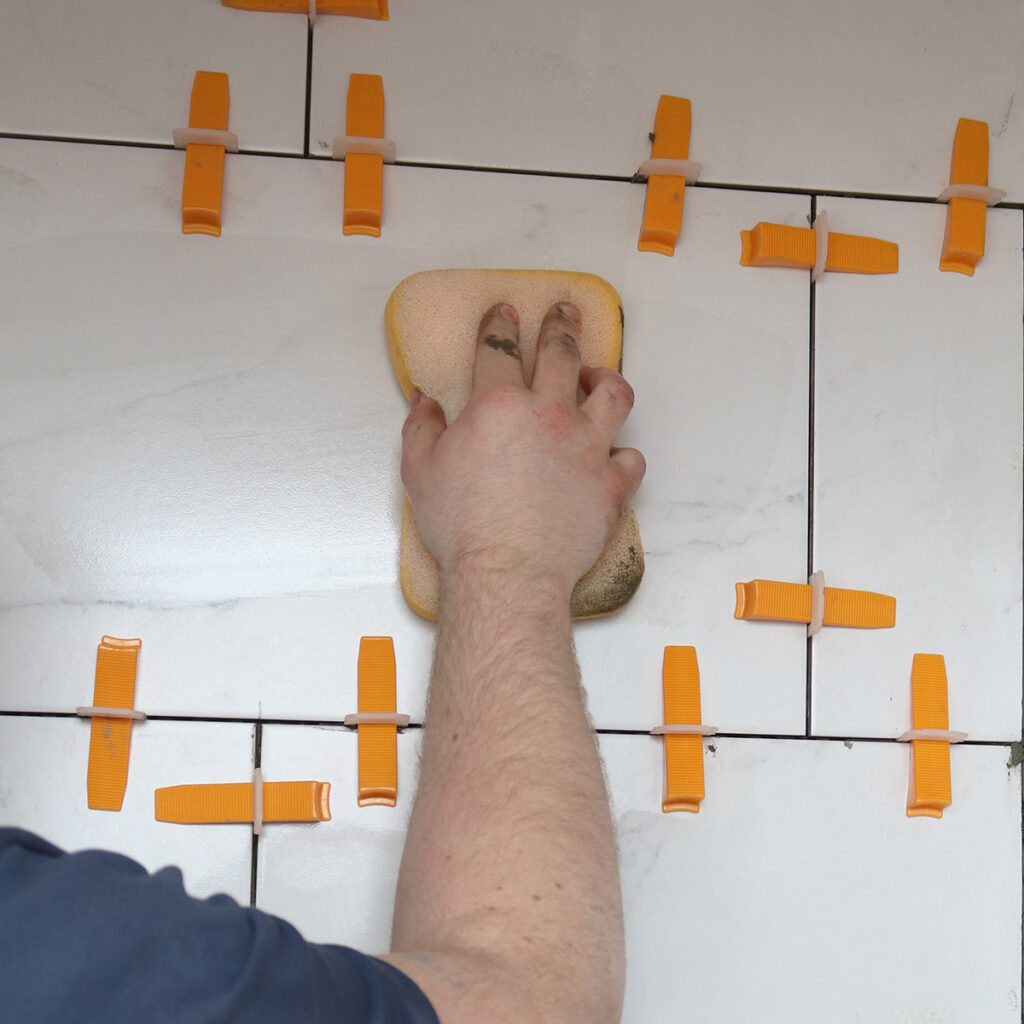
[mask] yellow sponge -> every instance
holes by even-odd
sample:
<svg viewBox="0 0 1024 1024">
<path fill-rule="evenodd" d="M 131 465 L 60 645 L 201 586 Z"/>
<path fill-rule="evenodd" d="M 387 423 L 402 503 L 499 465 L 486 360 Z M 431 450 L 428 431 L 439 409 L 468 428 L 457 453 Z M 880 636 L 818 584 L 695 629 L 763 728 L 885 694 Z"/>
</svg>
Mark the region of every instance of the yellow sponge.
<svg viewBox="0 0 1024 1024">
<path fill-rule="evenodd" d="M 396 377 L 407 399 L 416 389 L 440 403 L 450 424 L 470 398 L 477 329 L 484 312 L 501 301 L 516 308 L 520 319 L 520 348 L 526 380 L 532 379 L 538 331 L 545 312 L 556 302 L 572 302 L 580 311 L 583 328 L 580 343 L 583 365 L 621 369 L 623 313 L 619 295 L 606 281 L 592 274 L 559 271 L 454 269 L 421 272 L 405 279 L 393 291 L 385 311 L 386 331 Z M 577 582 L 570 606 L 575 619 L 606 615 L 626 603 L 639 586 L 645 564 L 635 514 L 630 506 L 596 564 Z M 437 618 L 439 571 L 416 526 L 408 499 L 404 503 L 401 546 L 401 583 L 407 602 L 419 615 L 432 620 Z"/>
</svg>

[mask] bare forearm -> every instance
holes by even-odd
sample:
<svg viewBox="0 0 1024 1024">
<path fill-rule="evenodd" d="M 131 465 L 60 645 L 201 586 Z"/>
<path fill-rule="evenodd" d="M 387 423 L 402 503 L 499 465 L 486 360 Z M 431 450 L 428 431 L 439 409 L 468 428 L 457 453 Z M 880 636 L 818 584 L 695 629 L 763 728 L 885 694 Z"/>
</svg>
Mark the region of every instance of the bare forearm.
<svg viewBox="0 0 1024 1024">
<path fill-rule="evenodd" d="M 510 582 L 509 574 L 461 574 L 446 577 L 424 743 L 420 786 L 409 830 L 396 903 L 393 950 L 466 951 L 494 957 L 493 965 L 524 1003 L 509 1007 L 509 1019 L 598 1021 L 618 1019 L 623 973 L 621 903 L 613 830 L 598 752 L 587 718 L 572 648 L 566 594 L 516 593 L 516 587 L 535 589 L 548 585 L 538 581 Z M 458 957 L 448 957 L 446 967 L 458 975 Z"/>
</svg>

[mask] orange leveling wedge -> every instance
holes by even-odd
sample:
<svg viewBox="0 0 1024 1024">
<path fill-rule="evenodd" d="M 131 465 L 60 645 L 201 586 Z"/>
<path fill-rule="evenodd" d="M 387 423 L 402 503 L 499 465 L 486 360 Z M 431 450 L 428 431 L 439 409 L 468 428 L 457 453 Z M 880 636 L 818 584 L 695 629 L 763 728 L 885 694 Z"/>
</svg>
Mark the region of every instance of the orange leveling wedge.
<svg viewBox="0 0 1024 1024">
<path fill-rule="evenodd" d="M 940 259 L 940 270 L 958 272 L 972 277 L 977 264 L 985 253 L 986 205 L 1000 200 L 1006 193 L 988 188 L 989 136 L 987 122 L 961 118 L 958 123 L 954 139 L 950 176 L 950 187 L 939 197 L 948 199 L 944 239 Z"/>
<path fill-rule="evenodd" d="M 652 730 L 652 734 L 664 736 L 665 763 L 665 784 L 662 812 L 684 811 L 698 813 L 705 794 L 703 762 L 703 736 L 717 733 L 717 728 L 701 725 L 699 672 L 695 648 L 691 646 L 667 646 L 664 651 L 663 674 L 664 725 Z"/>
<path fill-rule="evenodd" d="M 381 233 L 383 158 L 379 153 L 350 151 L 345 152 L 345 169 L 343 235 L 358 234 L 379 237 Z M 384 139 L 384 97 L 382 79 L 379 75 L 351 74 L 349 83 L 346 111 L 346 133 L 348 137 Z"/>
<path fill-rule="evenodd" d="M 155 818 L 159 821 L 187 824 L 253 823 L 254 832 L 259 832 L 263 822 L 309 822 L 330 820 L 329 796 L 331 784 L 317 781 L 263 782 L 258 769 L 253 782 L 240 783 L 183 785 L 155 789 Z"/>
<path fill-rule="evenodd" d="M 736 585 L 736 606 L 734 615 L 736 619 L 788 621 L 808 624 L 810 636 L 822 625 L 858 628 L 889 628 L 895 625 L 895 597 L 871 592 L 825 587 L 822 573 L 815 573 L 808 585 L 757 579 Z"/>
<path fill-rule="evenodd" d="M 78 715 L 92 717 L 87 782 L 88 806 L 92 809 L 120 811 L 126 789 L 132 725 L 134 720 L 146 718 L 142 713 L 133 711 L 138 657 L 141 645 L 141 639 L 120 639 L 104 635 L 97 649 L 94 694 L 94 706 L 77 708 Z"/>
<path fill-rule="evenodd" d="M 815 266 L 818 240 L 815 229 L 761 222 L 752 229 L 741 231 L 742 248 L 740 261 L 742 266 L 795 268 L 812 270 Z M 823 269 L 832 272 L 867 274 L 888 274 L 898 272 L 898 244 L 877 238 L 832 232 L 827 232 L 827 246 Z"/>
<path fill-rule="evenodd" d="M 313 13 L 319 15 L 343 15 L 380 20 L 388 20 L 388 9 L 387 0 L 316 0 L 312 3 L 308 0 L 221 0 L 222 6 L 253 11 L 268 12 Z"/>
<path fill-rule="evenodd" d="M 191 142 L 186 146 L 185 169 L 182 198 L 182 232 L 220 236 L 223 176 L 226 150 L 225 145 Z M 228 75 L 222 73 L 199 71 L 195 75 L 191 98 L 189 128 L 227 132 L 229 93 Z"/>
<path fill-rule="evenodd" d="M 396 714 L 396 664 L 392 638 L 363 636 L 360 642 L 358 662 L 358 714 L 345 717 L 344 724 L 358 728 L 358 802 L 359 806 L 376 805 L 395 806 L 397 796 L 397 728 L 408 724 L 409 716 Z"/>
<path fill-rule="evenodd" d="M 672 257 L 680 234 L 686 181 L 685 174 L 649 173 L 643 220 L 637 250 L 655 252 Z M 652 136 L 651 161 L 687 161 L 691 128 L 691 105 L 688 99 L 663 94 L 659 100 Z"/>
<path fill-rule="evenodd" d="M 910 742 L 911 760 L 907 807 L 907 817 L 923 816 L 941 818 L 945 807 L 951 804 L 951 775 L 949 745 L 967 739 L 967 733 L 949 731 L 947 679 L 943 655 L 918 653 L 914 655 L 911 680 L 912 692 L 912 729 L 898 737 L 899 741 Z"/>
</svg>

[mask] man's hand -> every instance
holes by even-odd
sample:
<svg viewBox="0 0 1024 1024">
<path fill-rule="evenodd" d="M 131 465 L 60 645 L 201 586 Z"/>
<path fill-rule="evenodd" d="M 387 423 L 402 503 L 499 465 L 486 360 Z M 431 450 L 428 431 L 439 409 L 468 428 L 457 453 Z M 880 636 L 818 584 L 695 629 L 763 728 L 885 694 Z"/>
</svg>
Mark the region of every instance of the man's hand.
<svg viewBox="0 0 1024 1024">
<path fill-rule="evenodd" d="M 495 306 L 484 315 L 478 333 L 471 399 L 450 427 L 438 403 L 418 395 L 405 425 L 402 475 L 422 537 L 441 565 L 442 576 L 468 568 L 500 572 L 512 582 L 517 577 L 553 581 L 567 598 L 576 582 L 596 560 L 645 473 L 644 457 L 634 449 L 614 449 L 611 444 L 633 405 L 633 390 L 616 371 L 580 367 L 580 316 L 574 306 L 564 303 L 551 307 L 540 328 L 533 379 L 527 387 L 520 354 L 518 314 L 508 305 Z"/>
</svg>

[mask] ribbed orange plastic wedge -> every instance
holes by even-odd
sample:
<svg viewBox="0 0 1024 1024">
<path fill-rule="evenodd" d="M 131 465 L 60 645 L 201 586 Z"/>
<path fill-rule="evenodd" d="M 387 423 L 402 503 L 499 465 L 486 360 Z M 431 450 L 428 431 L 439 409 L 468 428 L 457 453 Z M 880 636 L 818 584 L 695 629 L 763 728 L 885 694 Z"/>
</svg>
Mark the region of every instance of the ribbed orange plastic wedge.
<svg viewBox="0 0 1024 1024">
<path fill-rule="evenodd" d="M 958 272 L 972 277 L 977 264 L 984 255 L 987 205 L 983 200 L 963 197 L 953 197 L 948 201 L 944 239 L 940 259 L 940 270 Z M 988 186 L 989 143 L 988 123 L 962 118 L 958 122 L 954 140 L 949 183 Z"/>
<path fill-rule="evenodd" d="M 912 739 L 910 777 L 907 808 L 907 817 L 924 816 L 942 818 L 943 808 L 951 804 L 951 778 L 949 741 Z M 949 729 L 947 677 L 943 655 L 914 654 L 911 683 L 912 687 L 912 729 Z"/>
<path fill-rule="evenodd" d="M 358 728 L 358 802 L 359 806 L 376 805 L 395 806 L 397 797 L 397 726 L 390 724 L 359 724 Z M 363 713 L 394 713 L 396 709 L 396 665 L 392 637 L 361 637 L 358 661 L 358 712 Z"/>
<path fill-rule="evenodd" d="M 225 146 L 191 143 L 186 147 L 184 180 L 182 198 L 182 233 L 200 233 L 216 236 L 221 235 L 221 213 Z M 195 75 L 191 98 L 189 127 L 222 130 L 228 129 L 229 89 L 228 76 L 222 73 L 199 71 Z"/>
<path fill-rule="evenodd" d="M 665 734 L 665 787 L 662 812 L 684 811 L 698 813 L 705 794 L 703 762 L 703 741 L 700 735 Z M 663 676 L 664 725 L 695 725 L 701 723 L 699 672 L 695 648 L 691 646 L 667 646 L 664 651 Z"/>
<path fill-rule="evenodd" d="M 132 719 L 93 716 L 92 720 L 87 778 L 88 807 L 92 809 L 120 811 L 126 789 L 129 761 Z M 108 708 L 133 708 L 138 657 L 141 645 L 141 639 L 120 639 L 104 635 L 97 650 L 94 692 L 94 706 Z"/>
<path fill-rule="evenodd" d="M 254 817 L 253 787 L 251 783 L 181 785 L 155 789 L 155 819 L 161 821 L 187 824 L 220 823 L 251 823 Z M 266 822 L 292 821 L 297 822 L 331 820 L 329 803 L 330 783 L 315 781 L 263 782 L 263 805 L 262 820 Z"/>
<path fill-rule="evenodd" d="M 387 0 L 317 0 L 315 10 L 317 15 L 343 15 L 380 20 L 388 20 L 388 9 Z M 309 0 L 221 0 L 223 6 L 231 8 L 263 12 L 276 12 L 309 13 Z"/>
<path fill-rule="evenodd" d="M 383 157 L 377 154 L 345 153 L 345 170 L 343 230 L 344 235 L 359 234 L 379 237 L 381 232 Z M 352 74 L 349 81 L 346 114 L 346 135 L 364 138 L 384 138 L 384 98 L 382 78 L 376 75 Z"/>
<path fill-rule="evenodd" d="M 811 269 L 815 262 L 815 230 L 808 228 L 760 222 L 753 229 L 741 231 L 741 266 Z M 885 274 L 898 272 L 898 244 L 872 237 L 829 232 L 825 271 L 866 274 Z"/>
<path fill-rule="evenodd" d="M 812 589 L 811 585 L 756 579 L 746 583 L 737 583 L 735 618 L 749 620 L 771 620 L 810 623 L 812 615 Z M 825 601 L 823 625 L 859 628 L 887 628 L 895 625 L 895 597 L 871 592 L 825 587 Z"/>
<path fill-rule="evenodd" d="M 672 175 L 651 175 L 648 179 L 643 220 L 637 250 L 656 252 L 672 257 L 680 234 L 686 181 L 685 177 Z M 688 159 L 691 124 L 691 105 L 688 99 L 663 94 L 659 100 L 654 126 L 651 159 Z"/>
</svg>

